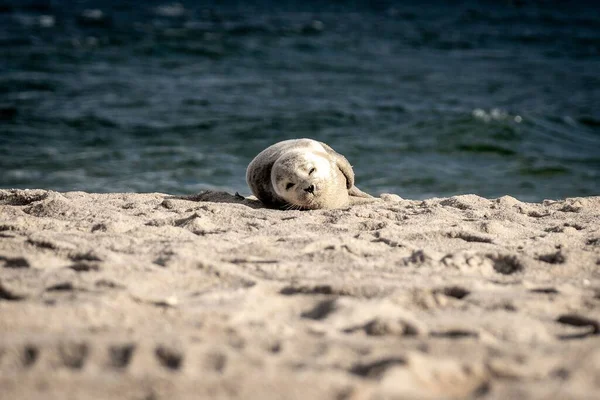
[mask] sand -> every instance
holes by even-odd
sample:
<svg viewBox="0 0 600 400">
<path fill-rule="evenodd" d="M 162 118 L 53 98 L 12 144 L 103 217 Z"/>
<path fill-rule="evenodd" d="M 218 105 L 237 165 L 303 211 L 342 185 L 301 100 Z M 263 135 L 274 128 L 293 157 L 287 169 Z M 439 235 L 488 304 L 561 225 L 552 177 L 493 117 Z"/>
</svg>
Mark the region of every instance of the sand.
<svg viewBox="0 0 600 400">
<path fill-rule="evenodd" d="M 337 210 L 283 211 L 264 209 L 255 200 L 213 191 L 185 198 L 163 194 L 101 194 L 36 190 L 0 190 L 0 391 L 5 399 L 30 398 L 182 399 L 191 398 L 328 399 L 432 399 L 436 398 L 531 399 L 565 398 L 592 399 L 600 394 L 600 196 L 528 204 L 507 196 L 490 200 L 473 195 L 415 201 L 388 194 L 370 203 Z"/>
</svg>

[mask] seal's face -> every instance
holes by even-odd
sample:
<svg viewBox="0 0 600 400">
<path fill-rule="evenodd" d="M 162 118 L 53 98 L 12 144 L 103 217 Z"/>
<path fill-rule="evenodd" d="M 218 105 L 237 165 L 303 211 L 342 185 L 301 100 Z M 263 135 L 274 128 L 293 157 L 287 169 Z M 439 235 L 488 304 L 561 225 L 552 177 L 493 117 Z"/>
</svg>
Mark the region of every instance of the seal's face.
<svg viewBox="0 0 600 400">
<path fill-rule="evenodd" d="M 271 181 L 276 194 L 286 202 L 290 209 L 313 209 L 320 208 L 321 198 L 329 193 L 332 187 L 339 187 L 339 173 L 336 166 L 331 164 L 330 158 L 323 153 L 301 150 L 288 152 L 279 158 L 273 166 L 271 173 Z"/>
</svg>

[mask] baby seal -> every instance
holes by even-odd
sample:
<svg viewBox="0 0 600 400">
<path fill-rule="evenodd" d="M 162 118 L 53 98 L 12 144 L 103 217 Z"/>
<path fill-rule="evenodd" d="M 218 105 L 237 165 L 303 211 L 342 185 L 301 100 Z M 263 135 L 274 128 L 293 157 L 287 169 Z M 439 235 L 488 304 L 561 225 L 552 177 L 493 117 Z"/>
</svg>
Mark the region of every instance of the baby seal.
<svg viewBox="0 0 600 400">
<path fill-rule="evenodd" d="M 330 209 L 348 206 L 354 197 L 365 198 L 373 197 L 359 190 L 354 184 L 354 174 L 351 166 L 345 157 L 339 154 L 326 144 L 310 139 L 293 139 L 276 143 L 261 152 L 252 160 L 247 169 L 246 180 L 253 193 L 266 207 L 284 209 Z"/>
</svg>

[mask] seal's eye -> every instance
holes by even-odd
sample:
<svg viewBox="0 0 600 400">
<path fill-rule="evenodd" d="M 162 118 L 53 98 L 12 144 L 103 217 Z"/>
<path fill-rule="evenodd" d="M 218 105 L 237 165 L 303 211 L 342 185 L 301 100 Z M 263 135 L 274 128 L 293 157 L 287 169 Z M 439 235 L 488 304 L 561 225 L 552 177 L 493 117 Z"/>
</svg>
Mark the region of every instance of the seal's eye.
<svg viewBox="0 0 600 400">
<path fill-rule="evenodd" d="M 290 184 L 289 182 L 286 186 L 286 190 L 288 190 L 292 188 L 295 184 L 290 182 Z"/>
<path fill-rule="evenodd" d="M 315 171 L 316 170 L 314 167 L 310 169 L 309 174 L 310 175 L 312 175 Z"/>
</svg>

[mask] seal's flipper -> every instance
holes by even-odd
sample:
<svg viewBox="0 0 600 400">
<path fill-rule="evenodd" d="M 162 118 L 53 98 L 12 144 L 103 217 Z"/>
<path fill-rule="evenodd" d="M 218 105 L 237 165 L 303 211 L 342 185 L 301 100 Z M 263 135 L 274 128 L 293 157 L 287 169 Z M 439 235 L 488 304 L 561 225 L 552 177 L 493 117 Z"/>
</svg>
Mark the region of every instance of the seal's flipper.
<svg viewBox="0 0 600 400">
<path fill-rule="evenodd" d="M 347 189 L 351 190 L 354 185 L 354 173 L 352 168 L 350 164 L 346 158 L 334 150 L 329 146 L 323 142 L 319 142 L 330 156 L 334 157 L 337 166 L 346 178 L 347 183 L 346 185 Z"/>
<path fill-rule="evenodd" d="M 368 198 L 372 198 L 374 197 L 367 193 L 362 191 L 355 186 L 352 186 L 348 191 L 349 196 L 353 197 Z"/>
</svg>

